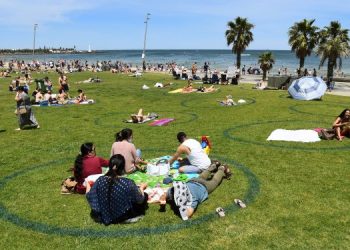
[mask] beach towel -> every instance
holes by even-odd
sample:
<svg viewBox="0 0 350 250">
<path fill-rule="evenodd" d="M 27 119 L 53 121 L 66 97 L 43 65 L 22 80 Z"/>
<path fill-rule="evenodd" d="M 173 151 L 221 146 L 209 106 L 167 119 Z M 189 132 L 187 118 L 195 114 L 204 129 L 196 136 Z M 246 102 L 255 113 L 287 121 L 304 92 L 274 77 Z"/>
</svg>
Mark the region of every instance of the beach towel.
<svg viewBox="0 0 350 250">
<path fill-rule="evenodd" d="M 182 93 L 183 92 L 183 88 L 178 88 L 180 89 L 176 89 L 168 92 L 169 93 Z"/>
<path fill-rule="evenodd" d="M 176 119 L 170 118 L 161 118 L 163 119 L 156 120 L 148 125 L 153 126 L 162 126 L 166 125 L 171 122 L 175 120 Z"/>
<path fill-rule="evenodd" d="M 316 142 L 320 141 L 320 139 L 317 132 L 313 130 L 304 130 L 306 129 L 300 130 L 295 130 L 275 129 L 270 135 L 267 139 L 269 141 L 273 141 L 275 140 L 280 141 L 284 141 L 305 142 Z"/>
</svg>

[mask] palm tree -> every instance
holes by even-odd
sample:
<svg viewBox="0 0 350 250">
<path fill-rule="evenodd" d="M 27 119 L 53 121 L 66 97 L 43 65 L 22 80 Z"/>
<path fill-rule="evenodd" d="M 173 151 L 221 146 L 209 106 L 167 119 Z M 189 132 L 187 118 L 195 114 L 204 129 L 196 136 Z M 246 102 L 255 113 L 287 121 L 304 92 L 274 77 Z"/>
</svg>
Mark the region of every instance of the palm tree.
<svg viewBox="0 0 350 250">
<path fill-rule="evenodd" d="M 303 68 L 304 66 L 306 56 L 310 56 L 313 50 L 317 44 L 318 35 L 317 31 L 319 28 L 313 25 L 316 19 L 310 20 L 303 19 L 302 21 L 294 23 L 290 28 L 288 32 L 289 37 L 289 41 L 288 41 L 292 51 L 295 52 L 297 58 L 299 58 L 299 69 Z"/>
<path fill-rule="evenodd" d="M 232 44 L 232 52 L 237 55 L 237 67 L 240 68 L 241 64 L 241 55 L 248 46 L 253 40 L 253 34 L 251 30 L 254 26 L 254 25 L 248 22 L 246 18 L 237 17 L 234 21 L 229 21 L 227 25 L 228 25 L 228 29 L 226 30 L 225 35 L 227 40 L 227 44 L 228 46 Z"/>
<path fill-rule="evenodd" d="M 263 73 L 263 81 L 267 80 L 266 79 L 267 71 L 271 70 L 275 61 L 271 52 L 263 52 L 259 57 L 258 63 L 260 64 L 260 68 L 262 69 Z"/>
<path fill-rule="evenodd" d="M 320 31 L 319 41 L 319 45 L 316 52 L 321 58 L 319 67 L 323 66 L 326 60 L 328 59 L 327 68 L 327 79 L 333 78 L 333 73 L 334 69 L 338 68 L 340 70 L 342 66 L 342 57 L 346 57 L 349 56 L 350 49 L 349 42 L 350 41 L 348 33 L 349 29 L 342 29 L 341 24 L 337 21 L 332 21 L 329 26 L 324 27 L 324 29 Z"/>
</svg>

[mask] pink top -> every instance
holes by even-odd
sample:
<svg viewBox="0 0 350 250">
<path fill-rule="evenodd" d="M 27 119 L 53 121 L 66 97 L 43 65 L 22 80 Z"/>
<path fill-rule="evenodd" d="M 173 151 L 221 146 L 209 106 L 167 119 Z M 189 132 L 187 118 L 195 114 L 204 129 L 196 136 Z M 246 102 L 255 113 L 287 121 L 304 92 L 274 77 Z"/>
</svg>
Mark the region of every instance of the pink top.
<svg viewBox="0 0 350 250">
<path fill-rule="evenodd" d="M 126 173 L 130 173 L 134 171 L 135 169 L 135 163 L 137 159 L 136 152 L 136 147 L 131 143 L 126 140 L 124 140 L 120 142 L 114 142 L 111 149 L 111 156 L 118 154 L 120 154 L 124 156 L 125 160 L 125 169 Z"/>
</svg>

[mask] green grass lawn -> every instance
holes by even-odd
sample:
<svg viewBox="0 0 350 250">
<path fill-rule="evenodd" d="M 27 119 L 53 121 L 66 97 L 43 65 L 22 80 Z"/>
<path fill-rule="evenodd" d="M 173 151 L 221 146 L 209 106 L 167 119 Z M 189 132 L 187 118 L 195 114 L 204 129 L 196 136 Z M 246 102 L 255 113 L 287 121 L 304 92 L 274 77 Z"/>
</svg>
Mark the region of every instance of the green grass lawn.
<svg viewBox="0 0 350 250">
<path fill-rule="evenodd" d="M 350 248 L 350 182 L 349 159 L 350 140 L 338 141 L 322 141 L 317 143 L 269 142 L 265 140 L 274 129 L 312 129 L 318 127 L 330 127 L 336 116 L 346 107 L 350 106 L 349 97 L 325 95 L 322 101 L 299 101 L 288 98 L 287 91 L 254 91 L 248 83 L 235 86 L 221 86 L 217 92 L 206 94 L 168 94 L 169 90 L 185 86 L 185 81 L 175 81 L 171 88 L 160 89 L 152 87 L 155 82 L 173 81 L 169 75 L 148 73 L 139 79 L 120 74 L 98 73 L 103 82 L 98 84 L 74 84 L 95 75 L 89 72 L 68 74 L 72 95 L 76 95 L 77 88 L 82 88 L 97 103 L 90 105 L 69 105 L 62 107 L 34 107 L 34 113 L 42 128 L 14 131 L 18 126 L 14 111 L 15 107 L 14 94 L 7 91 L 10 78 L 0 79 L 0 138 L 0 249 L 65 249 L 69 248 L 86 249 L 175 249 L 179 248 L 194 249 L 255 249 L 278 248 L 311 249 Z M 126 127 L 133 129 L 135 146 L 142 149 L 144 158 L 151 158 L 174 153 L 177 146 L 176 133 L 183 130 L 191 137 L 197 138 L 202 135 L 209 135 L 213 146 L 210 156 L 229 163 L 235 176 L 229 181 L 225 180 L 206 202 L 200 205 L 191 221 L 185 222 L 175 216 L 168 206 L 166 213 L 158 213 L 158 205 L 150 205 L 145 218 L 137 224 L 104 226 L 96 224 L 89 218 L 89 207 L 84 195 L 60 195 L 60 182 L 71 174 L 67 171 L 72 165 L 82 143 L 89 141 L 96 143 L 98 155 L 108 158 L 115 133 Z M 162 117 L 176 118 L 169 126 L 153 127 L 144 124 L 127 124 L 122 121 L 142 107 L 146 112 L 156 112 Z M 232 107 L 222 107 L 216 102 L 230 93 L 235 100 L 245 99 L 248 103 Z M 236 197 L 247 202 L 247 209 L 238 209 L 233 202 Z M 226 208 L 226 215 L 223 219 L 216 216 L 215 208 L 219 206 Z M 48 73 L 53 81 L 57 92 L 57 73 Z M 143 84 L 150 86 L 150 90 L 141 90 Z M 43 74 L 34 75 L 35 78 L 42 78 Z"/>
</svg>

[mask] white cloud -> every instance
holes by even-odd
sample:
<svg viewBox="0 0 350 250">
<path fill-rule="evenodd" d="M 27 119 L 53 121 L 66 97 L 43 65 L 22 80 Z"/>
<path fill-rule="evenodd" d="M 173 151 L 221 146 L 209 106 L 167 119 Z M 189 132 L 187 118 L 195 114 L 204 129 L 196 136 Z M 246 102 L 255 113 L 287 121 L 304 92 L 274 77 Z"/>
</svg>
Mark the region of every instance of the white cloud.
<svg viewBox="0 0 350 250">
<path fill-rule="evenodd" d="M 7 26 L 20 26 L 33 25 L 33 23 L 37 23 L 44 24 L 50 22 L 64 22 L 69 20 L 69 14 L 75 11 L 88 10 L 93 8 L 96 6 L 95 1 L 89 0 L 80 1 L 76 0 L 62 0 L 58 1 L 42 0 L 33 0 L 29 1 L 17 0 L 0 0 L 0 9 L 2 10 L 2 14 L 0 16 L 0 23 Z"/>
</svg>

